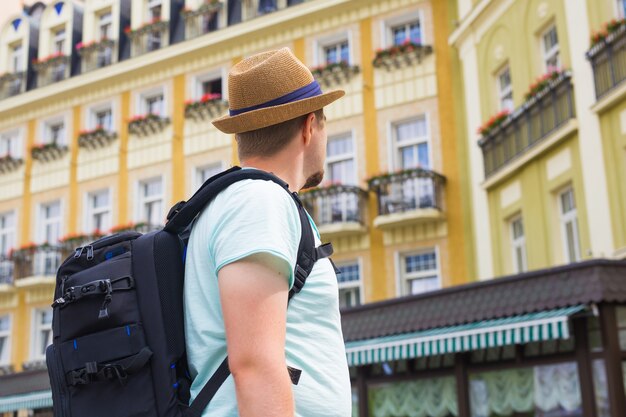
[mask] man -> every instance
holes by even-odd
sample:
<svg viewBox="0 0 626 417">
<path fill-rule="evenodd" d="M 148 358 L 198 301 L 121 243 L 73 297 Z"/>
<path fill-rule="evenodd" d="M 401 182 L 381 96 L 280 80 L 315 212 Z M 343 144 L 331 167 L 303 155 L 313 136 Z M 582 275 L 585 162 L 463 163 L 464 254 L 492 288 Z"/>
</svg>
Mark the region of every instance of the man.
<svg viewBox="0 0 626 417">
<path fill-rule="evenodd" d="M 295 202 L 281 186 L 269 181 L 245 180 L 236 183 L 218 195 L 197 219 L 190 237 L 187 255 L 185 286 L 185 326 L 188 359 L 193 378 L 192 401 L 228 353 L 229 368 L 232 374 L 218 391 L 203 415 L 214 417 L 315 417 L 320 416 L 347 417 L 351 415 L 351 390 L 339 315 L 337 282 L 333 267 L 327 258 L 318 261 L 300 293 L 296 294 L 288 304 L 288 293 L 294 282 L 294 270 L 301 233 L 301 225 Z M 327 139 L 323 107 L 344 95 L 343 91 L 322 92 L 307 67 L 297 60 L 288 48 L 247 57 L 229 72 L 229 114 L 212 122 L 224 133 L 235 133 L 241 165 L 271 172 L 287 183 L 292 192 L 317 185 L 322 181 Z M 302 370 L 298 385 L 292 385 L 286 366 Z M 311 219 L 316 245 L 320 245 L 319 234 Z"/>
</svg>

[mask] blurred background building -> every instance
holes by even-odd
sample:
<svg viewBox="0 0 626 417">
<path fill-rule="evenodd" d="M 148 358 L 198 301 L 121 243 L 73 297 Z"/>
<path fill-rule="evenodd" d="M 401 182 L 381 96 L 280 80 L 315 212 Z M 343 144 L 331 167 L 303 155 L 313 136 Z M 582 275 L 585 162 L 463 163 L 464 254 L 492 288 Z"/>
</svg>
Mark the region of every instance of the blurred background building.
<svg viewBox="0 0 626 417">
<path fill-rule="evenodd" d="M 161 227 L 169 206 L 189 197 L 209 176 L 238 163 L 233 137 L 217 131 L 209 121 L 228 109 L 227 72 L 241 58 L 287 45 L 309 67 L 325 89 L 343 88 L 347 96 L 325 109 L 329 139 L 325 183 L 301 194 L 324 239 L 335 246 L 344 333 L 353 384 L 354 416 L 396 417 L 591 416 L 626 416 L 626 262 L 626 155 L 626 0 L 470 0 L 84 0 L 2 4 L 4 20 L 0 36 L 0 416 L 51 416 L 51 397 L 44 352 L 52 337 L 52 300 L 56 268 L 74 249 L 104 234 L 130 229 L 146 232 Z"/>
</svg>

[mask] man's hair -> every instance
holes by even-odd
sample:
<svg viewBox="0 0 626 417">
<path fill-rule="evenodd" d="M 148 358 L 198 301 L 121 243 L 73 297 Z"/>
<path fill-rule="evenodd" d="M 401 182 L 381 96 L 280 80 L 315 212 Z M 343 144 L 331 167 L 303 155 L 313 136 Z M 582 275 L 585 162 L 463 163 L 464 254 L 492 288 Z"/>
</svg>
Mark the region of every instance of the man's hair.
<svg viewBox="0 0 626 417">
<path fill-rule="evenodd" d="M 309 114 L 308 114 L 274 125 L 252 131 L 237 133 L 235 136 L 238 146 L 238 155 L 240 160 L 252 157 L 269 157 L 273 156 L 286 147 L 296 135 L 301 128 Z M 314 112 L 317 123 L 322 123 L 324 117 L 323 108 Z"/>
</svg>

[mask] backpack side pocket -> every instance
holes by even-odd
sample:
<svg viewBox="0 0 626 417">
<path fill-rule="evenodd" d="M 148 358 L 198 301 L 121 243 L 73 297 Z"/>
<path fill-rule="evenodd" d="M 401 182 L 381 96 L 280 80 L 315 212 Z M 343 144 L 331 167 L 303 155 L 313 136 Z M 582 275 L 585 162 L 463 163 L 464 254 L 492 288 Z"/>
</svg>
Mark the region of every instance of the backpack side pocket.
<svg viewBox="0 0 626 417">
<path fill-rule="evenodd" d="M 65 379 L 65 375 L 58 350 L 53 344 L 47 347 L 46 352 L 46 362 L 49 375 L 53 400 L 53 411 L 55 417 L 71 417 L 71 413 L 69 405 L 69 399 Z"/>
</svg>

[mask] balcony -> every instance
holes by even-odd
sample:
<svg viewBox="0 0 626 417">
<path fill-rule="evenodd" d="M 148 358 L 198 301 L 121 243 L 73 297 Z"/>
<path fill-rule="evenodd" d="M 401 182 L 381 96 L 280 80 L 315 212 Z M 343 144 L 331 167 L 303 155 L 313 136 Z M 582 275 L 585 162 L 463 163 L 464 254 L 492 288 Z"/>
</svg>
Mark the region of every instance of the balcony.
<svg viewBox="0 0 626 417">
<path fill-rule="evenodd" d="M 439 221 L 443 219 L 442 193 L 445 182 L 445 177 L 433 171 L 419 168 L 372 177 L 369 181 L 370 190 L 376 192 L 378 203 L 378 215 L 374 221 L 374 225 L 382 229 L 419 223 Z"/>
<path fill-rule="evenodd" d="M 25 91 L 26 83 L 26 73 L 22 71 L 18 72 L 10 73 L 3 74 L 0 78 L 0 99 L 11 97 L 22 93 Z"/>
<path fill-rule="evenodd" d="M 19 281 L 28 278 L 50 278 L 55 276 L 64 256 L 68 254 L 59 246 L 55 246 L 43 244 L 17 250 L 12 253 L 11 259 L 14 263 L 14 278 L 17 285 Z"/>
<path fill-rule="evenodd" d="M 115 47 L 115 41 L 111 39 L 102 39 L 101 41 L 88 43 L 79 43 L 76 48 L 80 57 L 81 55 L 83 72 L 87 72 L 113 64 L 113 59 Z"/>
<path fill-rule="evenodd" d="M 592 66 L 594 74 L 594 81 L 596 94 L 596 98 L 599 99 L 614 89 L 626 79 L 626 25 L 620 25 L 607 34 L 597 34 L 598 38 L 594 39 L 595 43 L 586 55 Z"/>
<path fill-rule="evenodd" d="M 185 9 L 180 13 L 185 22 L 186 34 L 186 39 L 194 38 L 218 29 L 218 16 L 223 7 L 223 3 L 218 0 L 209 0 L 194 10 L 189 9 Z"/>
<path fill-rule="evenodd" d="M 43 87 L 63 80 L 69 77 L 69 63 L 70 59 L 69 56 L 59 54 L 55 54 L 40 60 L 35 60 L 33 63 L 33 67 L 37 74 L 38 87 Z"/>
<path fill-rule="evenodd" d="M 433 50 L 432 46 L 412 42 L 408 41 L 400 45 L 395 45 L 385 49 L 377 50 L 375 57 L 372 63 L 375 68 L 384 68 L 388 71 L 405 67 L 417 65 L 428 55 L 432 54 Z"/>
<path fill-rule="evenodd" d="M 0 289 L 2 285 L 9 285 L 13 284 L 14 278 L 14 264 L 12 260 L 7 257 L 0 257 Z"/>
<path fill-rule="evenodd" d="M 327 237 L 336 237 L 362 233 L 366 232 L 364 214 L 364 210 L 367 200 L 367 192 L 356 186 L 340 185 L 332 185 L 324 188 L 318 188 L 302 193 L 301 197 L 303 204 L 314 220 L 320 233 Z"/>
<path fill-rule="evenodd" d="M 570 73 L 564 72 L 546 84 L 546 87 L 531 97 L 496 127 L 489 130 L 479 141 L 479 145 L 482 149 L 484 162 L 485 178 L 490 177 L 513 161 L 526 153 L 575 117 L 573 89 Z"/>
<path fill-rule="evenodd" d="M 23 159 L 15 157 L 9 154 L 0 157 L 0 174 L 2 174 L 14 171 L 20 167 L 23 163 Z"/>
<path fill-rule="evenodd" d="M 126 28 L 125 31 L 132 43 L 132 56 L 134 57 L 163 48 L 169 44 L 169 22 L 164 20 L 156 19 L 148 23 L 147 23 L 136 29 Z"/>
</svg>

